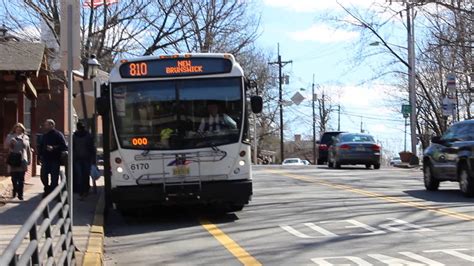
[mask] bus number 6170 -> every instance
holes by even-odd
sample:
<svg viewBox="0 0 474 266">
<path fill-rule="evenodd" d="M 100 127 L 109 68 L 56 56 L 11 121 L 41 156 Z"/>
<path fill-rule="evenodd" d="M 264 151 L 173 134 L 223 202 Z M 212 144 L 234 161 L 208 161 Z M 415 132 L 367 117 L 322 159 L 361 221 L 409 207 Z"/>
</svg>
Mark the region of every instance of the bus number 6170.
<svg viewBox="0 0 474 266">
<path fill-rule="evenodd" d="M 131 165 L 130 163 L 130 168 L 132 171 L 139 170 L 145 170 L 149 169 L 149 164 L 147 163 L 132 163 Z"/>
</svg>

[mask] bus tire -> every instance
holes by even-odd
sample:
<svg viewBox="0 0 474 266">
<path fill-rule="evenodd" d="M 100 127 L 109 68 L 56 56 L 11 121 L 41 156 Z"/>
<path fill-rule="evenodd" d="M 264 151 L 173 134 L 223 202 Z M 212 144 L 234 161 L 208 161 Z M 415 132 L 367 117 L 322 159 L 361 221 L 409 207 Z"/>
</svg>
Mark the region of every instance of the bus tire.
<svg viewBox="0 0 474 266">
<path fill-rule="evenodd" d="M 117 205 L 117 208 L 122 215 L 125 216 L 136 216 L 137 212 L 138 212 L 136 208 L 129 207 L 121 205 Z"/>
<path fill-rule="evenodd" d="M 235 212 L 240 211 L 244 208 L 244 204 L 233 204 L 229 206 L 228 211 L 229 212 Z"/>
</svg>

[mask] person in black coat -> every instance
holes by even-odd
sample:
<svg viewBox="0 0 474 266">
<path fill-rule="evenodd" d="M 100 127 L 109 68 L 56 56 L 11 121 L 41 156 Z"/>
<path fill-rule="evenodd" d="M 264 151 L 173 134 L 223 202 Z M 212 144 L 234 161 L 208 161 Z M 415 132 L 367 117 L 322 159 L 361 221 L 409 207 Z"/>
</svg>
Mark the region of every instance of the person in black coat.
<svg viewBox="0 0 474 266">
<path fill-rule="evenodd" d="M 41 142 L 38 149 L 39 156 L 41 164 L 41 180 L 44 186 L 44 192 L 43 197 L 49 194 L 58 185 L 61 160 L 61 156 L 62 152 L 67 151 L 67 145 L 63 134 L 55 128 L 55 121 L 51 119 L 47 119 L 44 123 L 43 126 L 45 133 L 42 137 Z M 49 180 L 49 176 L 51 177 Z"/>
<path fill-rule="evenodd" d="M 73 157 L 74 163 L 73 167 L 74 173 L 73 178 L 74 176 L 74 191 L 80 194 L 80 200 L 84 199 L 88 195 L 90 187 L 90 178 L 91 168 L 92 164 L 95 164 L 96 158 L 96 150 L 93 138 L 91 134 L 86 130 L 85 126 L 82 122 L 78 122 L 76 126 L 77 130 L 74 132 L 73 139 Z"/>
</svg>

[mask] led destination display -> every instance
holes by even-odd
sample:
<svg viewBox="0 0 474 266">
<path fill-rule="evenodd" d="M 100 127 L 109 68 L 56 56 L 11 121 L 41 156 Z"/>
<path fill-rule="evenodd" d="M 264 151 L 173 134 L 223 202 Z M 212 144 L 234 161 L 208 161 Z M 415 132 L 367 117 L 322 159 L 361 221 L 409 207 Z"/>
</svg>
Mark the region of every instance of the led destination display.
<svg viewBox="0 0 474 266">
<path fill-rule="evenodd" d="M 232 66 L 232 62 L 225 58 L 167 58 L 165 59 L 160 59 L 145 61 L 126 62 L 121 65 L 119 70 L 120 74 L 123 78 L 147 78 L 166 77 L 185 76 L 204 75 L 226 73 L 230 73 Z"/>
</svg>

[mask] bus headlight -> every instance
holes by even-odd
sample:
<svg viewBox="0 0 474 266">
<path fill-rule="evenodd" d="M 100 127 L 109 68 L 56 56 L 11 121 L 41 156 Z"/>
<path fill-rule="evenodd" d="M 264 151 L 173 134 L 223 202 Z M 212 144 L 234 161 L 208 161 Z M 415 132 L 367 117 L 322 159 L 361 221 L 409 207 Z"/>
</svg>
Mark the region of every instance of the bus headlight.
<svg viewBox="0 0 474 266">
<path fill-rule="evenodd" d="M 245 164 L 245 162 L 246 161 L 243 160 L 239 161 L 239 165 L 242 166 L 246 165 Z"/>
<path fill-rule="evenodd" d="M 117 167 L 117 169 L 116 169 L 118 173 L 123 173 L 123 168 L 121 167 Z"/>
</svg>

